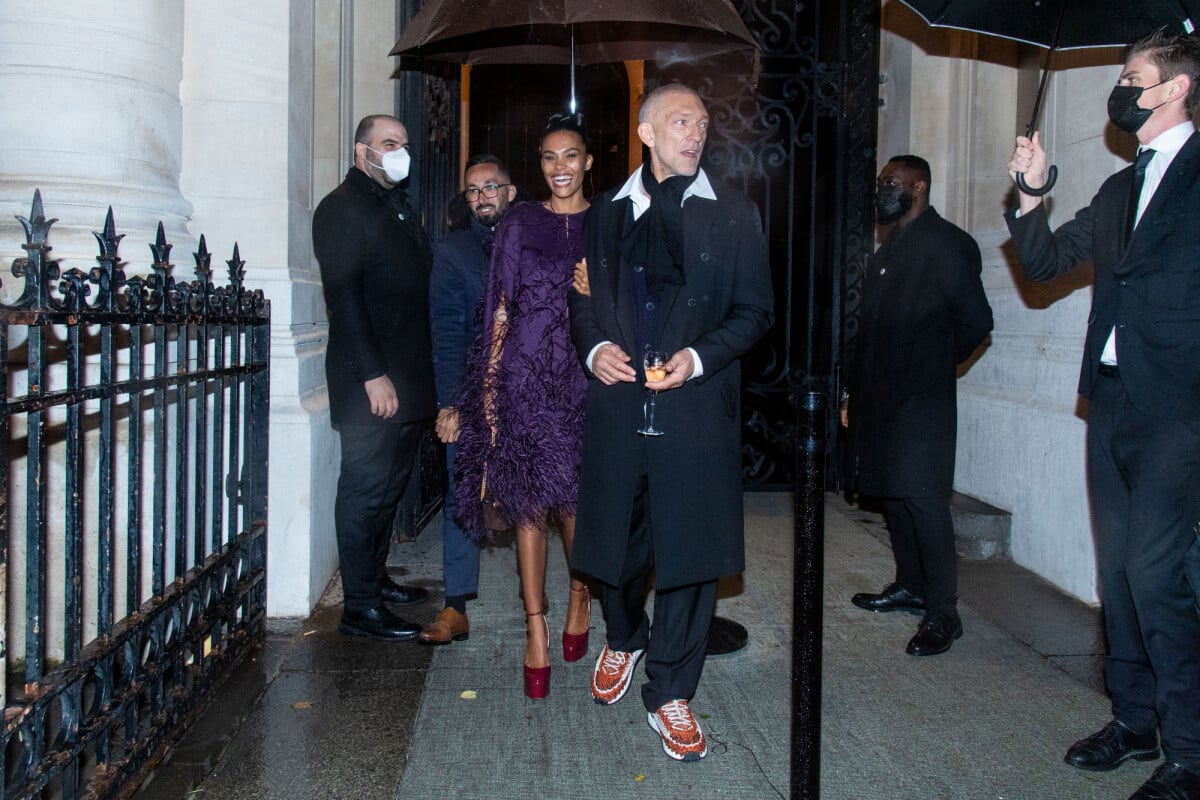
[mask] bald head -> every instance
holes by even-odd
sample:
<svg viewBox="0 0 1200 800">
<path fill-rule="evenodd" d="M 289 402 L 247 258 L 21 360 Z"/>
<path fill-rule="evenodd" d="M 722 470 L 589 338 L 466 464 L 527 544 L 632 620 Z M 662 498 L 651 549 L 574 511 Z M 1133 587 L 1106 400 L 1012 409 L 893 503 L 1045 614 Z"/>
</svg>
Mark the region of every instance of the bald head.
<svg viewBox="0 0 1200 800">
<path fill-rule="evenodd" d="M 651 122 L 655 116 L 661 112 L 667 100 L 673 97 L 681 95 L 693 98 L 703 106 L 703 102 L 698 92 L 688 86 L 678 83 L 671 83 L 656 88 L 646 95 L 639 110 L 638 123 Z"/>
</svg>

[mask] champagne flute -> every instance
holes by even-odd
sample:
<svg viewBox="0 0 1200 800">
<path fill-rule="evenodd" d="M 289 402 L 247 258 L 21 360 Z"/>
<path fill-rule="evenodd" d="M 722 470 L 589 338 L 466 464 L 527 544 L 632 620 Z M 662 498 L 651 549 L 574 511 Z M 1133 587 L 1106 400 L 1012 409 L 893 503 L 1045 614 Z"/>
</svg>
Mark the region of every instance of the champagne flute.
<svg viewBox="0 0 1200 800">
<path fill-rule="evenodd" d="M 643 361 L 644 374 L 648 382 L 655 382 L 664 380 L 666 376 L 666 364 L 668 359 L 665 353 L 647 348 L 644 354 Z M 664 432 L 655 428 L 654 423 L 657 391 L 652 390 L 648 398 L 643 404 L 644 426 L 637 431 L 640 435 L 653 437 L 662 436 Z"/>
</svg>

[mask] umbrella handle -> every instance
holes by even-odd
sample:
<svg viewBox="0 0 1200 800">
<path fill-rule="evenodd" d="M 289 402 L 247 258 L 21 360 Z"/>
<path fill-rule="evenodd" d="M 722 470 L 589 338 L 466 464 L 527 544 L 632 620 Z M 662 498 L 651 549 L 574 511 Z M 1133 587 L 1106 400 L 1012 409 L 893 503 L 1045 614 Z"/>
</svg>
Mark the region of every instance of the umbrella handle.
<svg viewBox="0 0 1200 800">
<path fill-rule="evenodd" d="M 1026 183 L 1023 173 L 1017 173 L 1016 178 L 1016 182 L 1021 191 L 1026 194 L 1031 196 L 1040 197 L 1048 193 L 1056 183 L 1058 172 L 1055 165 L 1051 165 L 1047 171 L 1045 183 L 1042 187 L 1038 188 L 1029 187 Z"/>
</svg>

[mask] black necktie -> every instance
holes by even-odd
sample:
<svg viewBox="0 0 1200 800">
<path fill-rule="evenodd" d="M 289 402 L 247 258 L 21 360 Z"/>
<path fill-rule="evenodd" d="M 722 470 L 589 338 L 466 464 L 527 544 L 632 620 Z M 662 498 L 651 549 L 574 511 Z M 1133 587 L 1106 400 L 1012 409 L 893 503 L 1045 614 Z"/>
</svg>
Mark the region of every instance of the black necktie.
<svg viewBox="0 0 1200 800">
<path fill-rule="evenodd" d="M 1125 232 L 1125 241 L 1128 242 L 1134 227 L 1141 193 L 1145 180 L 1146 169 L 1155 154 L 1153 149 L 1146 148 L 1140 150 L 1135 161 L 1128 206 L 1127 221 Z"/>
</svg>

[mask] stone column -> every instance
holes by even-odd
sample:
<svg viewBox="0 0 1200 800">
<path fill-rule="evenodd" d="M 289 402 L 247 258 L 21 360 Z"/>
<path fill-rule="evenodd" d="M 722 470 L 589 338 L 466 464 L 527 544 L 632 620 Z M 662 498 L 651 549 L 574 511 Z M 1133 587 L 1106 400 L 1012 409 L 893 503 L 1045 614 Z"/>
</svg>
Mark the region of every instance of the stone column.
<svg viewBox="0 0 1200 800">
<path fill-rule="evenodd" d="M 47 215 L 60 218 L 51 235 L 55 258 L 83 259 L 90 265 L 98 250 L 91 232 L 101 228 L 108 205 L 113 207 L 118 231 L 127 234 L 120 254 L 135 265 L 148 265 L 155 228 L 161 219 L 177 252 L 186 257 L 193 243 L 185 225 L 192 208 L 181 195 L 179 183 L 182 145 L 179 87 L 182 71 L 183 3 L 154 0 L 123 0 L 117 4 L 81 0 L 0 0 L 0 95 L 5 106 L 0 118 L 0 261 L 6 292 L 12 292 L 14 280 L 8 270 L 12 257 L 22 255 L 20 231 L 13 215 L 28 215 L 34 189 L 40 187 Z"/>
</svg>

